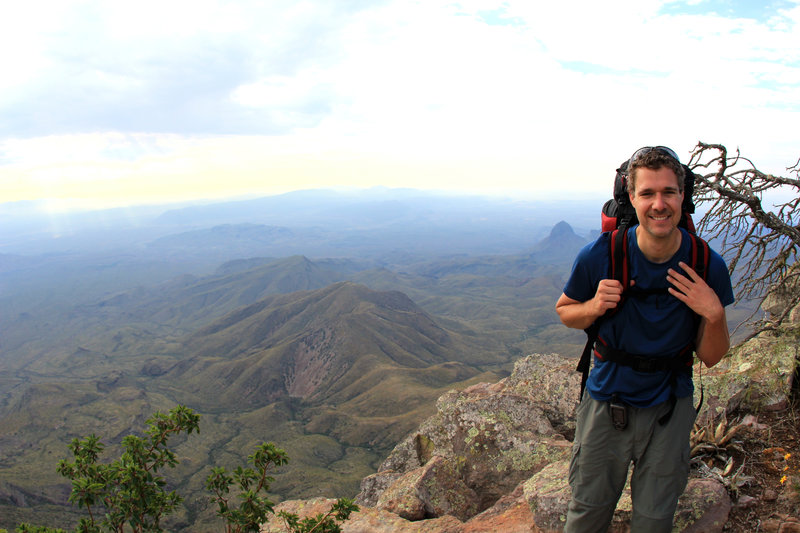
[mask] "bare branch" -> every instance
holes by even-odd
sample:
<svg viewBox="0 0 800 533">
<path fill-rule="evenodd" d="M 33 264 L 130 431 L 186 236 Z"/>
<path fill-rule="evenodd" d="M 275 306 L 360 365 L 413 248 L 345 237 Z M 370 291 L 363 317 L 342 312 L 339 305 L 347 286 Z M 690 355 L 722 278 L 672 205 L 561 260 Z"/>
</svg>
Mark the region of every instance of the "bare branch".
<svg viewBox="0 0 800 533">
<path fill-rule="evenodd" d="M 800 217 L 796 210 L 800 200 L 800 159 L 786 170 L 795 177 L 775 176 L 761 172 L 750 159 L 741 156 L 738 149 L 732 156 L 724 145 L 699 142 L 693 152 L 688 166 L 695 172 L 695 198 L 699 206 L 708 207 L 697 229 L 711 239 L 717 239 L 721 244 L 720 252 L 726 259 L 732 274 L 737 271 L 735 286 L 741 297 L 756 299 L 763 310 L 766 298 L 781 295 L 779 307 L 772 302 L 769 311 L 771 315 L 755 322 L 756 332 L 777 329 L 789 317 L 790 311 L 800 303 L 800 272 L 795 267 L 800 246 Z M 778 197 L 779 204 L 764 206 L 764 193 Z"/>
</svg>

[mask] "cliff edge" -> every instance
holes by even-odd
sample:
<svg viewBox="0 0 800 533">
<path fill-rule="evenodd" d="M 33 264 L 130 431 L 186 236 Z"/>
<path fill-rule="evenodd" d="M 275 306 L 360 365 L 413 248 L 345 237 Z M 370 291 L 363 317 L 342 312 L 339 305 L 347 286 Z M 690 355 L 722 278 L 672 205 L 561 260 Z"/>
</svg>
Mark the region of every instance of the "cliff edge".
<svg viewBox="0 0 800 533">
<path fill-rule="evenodd" d="M 363 479 L 357 501 L 362 509 L 341 527 L 343 532 L 399 533 L 404 532 L 453 533 L 562 531 L 569 496 L 568 469 L 580 375 L 574 370 L 576 360 L 553 354 L 533 354 L 519 360 L 510 376 L 496 383 L 481 383 L 460 391 L 450 391 L 439 398 L 436 412 L 394 448 L 375 474 Z M 777 420 L 798 427 L 792 406 L 797 390 L 798 339 L 796 333 L 783 335 L 763 334 L 735 347 L 725 359 L 712 369 L 695 369 L 696 405 L 703 395 L 703 403 L 692 438 L 694 467 L 676 514 L 676 530 L 686 532 L 751 531 L 753 520 L 765 531 L 800 531 L 800 462 L 791 446 L 769 446 Z M 305 515 L 323 512 L 333 500 L 285 501 L 276 507 Z M 628 531 L 631 505 L 627 486 L 617 509 L 611 531 Z M 747 468 L 755 461 L 776 469 L 774 486 L 761 486 Z M 285 532 L 277 518 L 263 526 L 263 533 Z"/>
</svg>

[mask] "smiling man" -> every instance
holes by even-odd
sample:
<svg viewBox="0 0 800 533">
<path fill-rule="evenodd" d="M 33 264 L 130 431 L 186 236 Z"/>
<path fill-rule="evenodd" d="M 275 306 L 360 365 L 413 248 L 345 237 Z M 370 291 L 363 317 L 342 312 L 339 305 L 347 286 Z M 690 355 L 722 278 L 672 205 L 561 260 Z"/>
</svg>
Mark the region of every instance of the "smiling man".
<svg viewBox="0 0 800 533">
<path fill-rule="evenodd" d="M 639 221 L 628 230 L 627 258 L 631 281 L 628 287 L 610 276 L 609 232 L 604 233 L 580 252 L 556 308 L 562 322 L 570 328 L 586 329 L 596 322 L 599 328 L 593 364 L 577 414 L 577 425 L 569 478 L 572 491 L 565 532 L 606 532 L 625 482 L 630 464 L 634 464 L 631 480 L 633 511 L 630 531 L 670 532 L 677 501 L 687 482 L 689 467 L 689 436 L 696 414 L 692 404 L 692 368 L 693 352 L 708 367 L 715 365 L 731 346 L 724 307 L 734 301 L 727 265 L 716 252 L 710 251 L 707 281 L 691 268 L 692 238 L 679 224 L 684 192 L 684 170 L 677 155 L 670 149 L 660 146 L 638 149 L 628 162 L 628 194 Z"/>
</svg>

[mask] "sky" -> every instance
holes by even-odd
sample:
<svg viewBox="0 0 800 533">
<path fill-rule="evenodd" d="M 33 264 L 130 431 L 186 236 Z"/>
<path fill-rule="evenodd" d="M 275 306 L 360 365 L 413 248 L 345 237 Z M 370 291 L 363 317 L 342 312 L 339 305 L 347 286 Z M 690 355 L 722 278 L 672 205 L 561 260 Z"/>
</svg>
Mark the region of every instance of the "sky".
<svg viewBox="0 0 800 533">
<path fill-rule="evenodd" d="M 54 209 L 261 196 L 318 187 L 405 187 L 538 197 L 610 196 L 614 169 L 639 146 L 666 144 L 687 160 L 698 141 L 738 148 L 763 171 L 785 175 L 800 153 L 800 0 L 648 0 L 547 2 L 535 0 L 269 0 L 139 0 L 132 2 L 97 0 L 32 0 L 4 4 L 0 31 L 0 203 L 38 200 Z"/>
</svg>

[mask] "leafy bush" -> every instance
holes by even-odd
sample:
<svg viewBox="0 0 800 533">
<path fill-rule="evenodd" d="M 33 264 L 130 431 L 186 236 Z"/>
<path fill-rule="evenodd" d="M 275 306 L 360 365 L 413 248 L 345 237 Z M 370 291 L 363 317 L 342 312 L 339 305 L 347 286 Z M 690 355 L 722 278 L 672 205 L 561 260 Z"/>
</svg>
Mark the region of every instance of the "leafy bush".
<svg viewBox="0 0 800 533">
<path fill-rule="evenodd" d="M 185 432 L 189 434 L 199 430 L 200 415 L 180 404 L 167 414 L 156 412 L 146 423 L 145 437 L 130 435 L 122 439 L 123 453 L 119 459 L 105 464 L 96 462 L 105 447 L 94 434 L 81 439 L 73 439 L 69 447 L 75 461 L 61 460 L 57 472 L 73 481 L 69 501 L 87 509 L 89 517 L 81 520 L 75 531 L 81 533 L 124 532 L 127 524 L 133 533 L 162 532 L 161 519 L 174 512 L 183 500 L 175 491 L 166 491 L 167 482 L 158 472 L 167 467 L 173 468 L 179 463 L 174 453 L 167 445 L 170 437 Z M 213 467 L 206 481 L 206 488 L 213 493 L 212 499 L 219 507 L 217 514 L 226 521 L 226 533 L 257 532 L 261 523 L 274 511 L 272 502 L 259 493 L 268 491 L 273 478 L 267 474 L 271 467 L 288 463 L 287 453 L 270 443 L 262 443 L 248 459 L 253 467 L 239 467 L 230 475 L 222 467 Z M 359 508 L 350 500 L 340 498 L 327 514 L 301 520 L 295 514 L 279 513 L 288 528 L 295 533 L 332 533 L 340 531 L 338 524 Z M 67 533 L 63 530 L 23 524 L 16 529 L 20 533 Z M 231 485 L 235 485 L 239 506 L 233 506 L 230 501 Z M 106 510 L 100 517 L 99 505 Z"/>
</svg>

